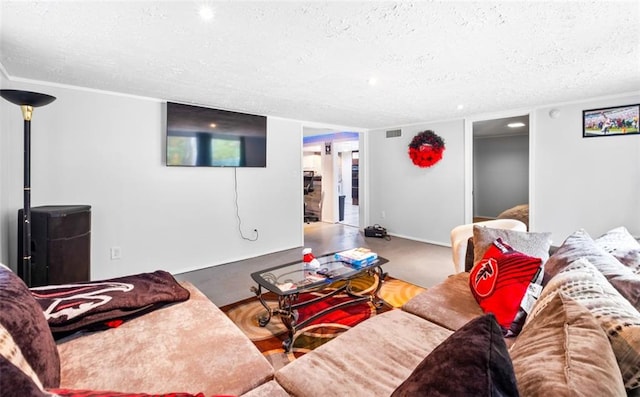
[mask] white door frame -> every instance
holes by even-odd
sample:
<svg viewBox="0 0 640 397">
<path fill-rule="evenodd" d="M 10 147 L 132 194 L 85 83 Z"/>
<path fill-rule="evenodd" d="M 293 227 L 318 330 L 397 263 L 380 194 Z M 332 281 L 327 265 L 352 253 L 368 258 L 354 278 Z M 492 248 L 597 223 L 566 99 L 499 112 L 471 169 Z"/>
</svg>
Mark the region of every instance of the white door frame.
<svg viewBox="0 0 640 397">
<path fill-rule="evenodd" d="M 464 145 L 465 170 L 464 203 L 464 223 L 472 223 L 473 219 L 473 122 L 480 121 L 527 115 L 529 116 L 529 182 L 529 230 L 534 230 L 535 218 L 533 215 L 535 212 L 535 153 L 535 133 L 536 127 L 535 112 L 530 109 L 522 109 L 481 115 L 465 118 Z"/>
</svg>

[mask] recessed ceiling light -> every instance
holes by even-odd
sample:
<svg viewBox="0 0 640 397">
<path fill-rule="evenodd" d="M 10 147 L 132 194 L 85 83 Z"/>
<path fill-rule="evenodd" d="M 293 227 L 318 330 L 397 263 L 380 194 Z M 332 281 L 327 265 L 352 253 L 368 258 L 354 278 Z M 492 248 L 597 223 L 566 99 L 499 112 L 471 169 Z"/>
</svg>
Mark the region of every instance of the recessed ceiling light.
<svg viewBox="0 0 640 397">
<path fill-rule="evenodd" d="M 513 123 L 509 123 L 507 126 L 511 128 L 517 128 L 524 127 L 525 125 L 524 123 L 520 122 L 515 122 Z"/>
<path fill-rule="evenodd" d="M 209 126 L 212 128 L 216 128 L 217 125 L 215 123 L 211 123 Z"/>
<path fill-rule="evenodd" d="M 464 109 L 464 105 L 462 104 L 460 104 L 457 106 L 457 110 L 460 110 Z"/>
<path fill-rule="evenodd" d="M 377 84 L 377 78 L 373 77 L 370 77 L 368 81 L 368 84 L 371 86 L 373 86 Z"/>
<path fill-rule="evenodd" d="M 205 21 L 209 21 L 213 19 L 214 15 L 213 9 L 210 6 L 204 5 L 200 7 L 199 12 L 200 17 Z"/>
</svg>

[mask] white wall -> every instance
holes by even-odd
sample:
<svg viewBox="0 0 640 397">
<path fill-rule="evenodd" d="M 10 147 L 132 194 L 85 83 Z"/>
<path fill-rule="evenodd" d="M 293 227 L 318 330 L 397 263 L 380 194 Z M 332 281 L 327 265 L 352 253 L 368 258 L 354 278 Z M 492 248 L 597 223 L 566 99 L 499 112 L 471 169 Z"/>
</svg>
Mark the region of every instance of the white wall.
<svg viewBox="0 0 640 397">
<path fill-rule="evenodd" d="M 207 168 L 167 167 L 162 164 L 164 134 L 162 105 L 160 101 L 54 86 L 4 81 L 3 87 L 43 92 L 58 97 L 52 104 L 35 110 L 32 125 L 32 205 L 87 204 L 92 206 L 91 278 L 98 279 L 161 269 L 176 273 L 302 246 L 302 124 L 296 121 L 268 118 L 267 168 L 245 168 L 237 170 L 238 202 L 244 236 L 254 238 L 253 229 L 258 229 L 259 237 L 255 242 L 243 240 L 238 229 L 234 199 L 234 168 Z M 1 259 L 15 268 L 17 210 L 22 207 L 22 117 L 18 107 L 2 100 L 0 110 L 3 117 L 0 147 L 2 173 L 0 203 L 0 221 L 2 234 Z M 122 260 L 110 260 L 110 247 L 121 247 Z"/>
<path fill-rule="evenodd" d="M 352 198 L 352 162 L 353 164 L 352 155 L 352 151 L 340 151 L 340 163 L 339 161 L 340 170 L 341 176 L 340 174 L 341 183 L 339 191 L 339 195 L 344 195 L 346 200 L 350 203 Z"/>
<path fill-rule="evenodd" d="M 531 230 L 552 232 L 553 244 L 558 245 L 569 235 L 579 228 L 585 228 L 594 238 L 614 227 L 624 225 L 636 236 L 640 236 L 640 135 L 582 138 L 582 110 L 640 103 L 640 93 L 609 98 L 602 98 L 532 109 L 530 136 L 531 207 L 530 222 Z M 378 223 L 387 227 L 392 234 L 419 240 L 448 245 L 450 228 L 464 222 L 464 132 L 462 120 L 403 127 L 401 138 L 385 138 L 385 131 L 399 127 L 391 127 L 370 132 L 368 153 L 370 201 L 369 224 Z M 412 164 L 407 154 L 408 144 L 415 134 L 429 128 L 444 138 L 446 146 L 443 160 L 432 168 L 420 169 Z M 559 110 L 559 117 L 554 119 L 549 116 L 550 109 Z M 380 216 L 384 210 L 386 218 Z"/>
<path fill-rule="evenodd" d="M 321 166 L 322 184 L 321 203 L 322 207 L 321 216 L 321 221 L 330 223 L 334 223 L 338 222 L 338 185 L 337 185 L 339 170 L 337 153 L 334 149 L 335 145 L 334 141 L 328 141 L 323 145 L 323 149 L 321 153 Z M 324 145 L 329 144 L 331 145 L 331 151 L 328 155 L 324 149 Z"/>
<path fill-rule="evenodd" d="M 233 169 L 203 168 L 175 168 L 162 166 L 162 114 L 160 101 L 44 85 L 10 82 L 0 75 L 0 87 L 32 90 L 58 96 L 56 102 L 35 111 L 32 126 L 32 169 L 33 205 L 58 204 L 88 204 L 92 206 L 92 278 L 96 279 L 164 268 L 175 273 L 302 246 L 302 122 L 268 117 L 268 168 L 238 170 L 239 202 L 245 236 L 257 227 L 260 236 L 257 242 L 244 241 L 239 235 L 235 215 Z M 640 234 L 640 135 L 582 138 L 582 109 L 640 103 L 640 94 L 532 109 L 531 138 L 531 224 L 534 230 L 551 232 L 555 244 L 559 244 L 571 233 L 582 226 L 594 237 L 618 225 L 626 225 L 635 236 Z M 465 149 L 463 120 L 403 126 L 401 138 L 385 138 L 385 128 L 360 135 L 361 189 L 366 189 L 361 205 L 362 226 L 379 222 L 393 234 L 417 240 L 449 245 L 449 229 L 464 222 Z M 2 100 L 0 106 L 0 260 L 15 268 L 17 211 L 22 205 L 22 117 L 18 107 Z M 413 135 L 430 128 L 445 139 L 444 159 L 433 167 L 424 169 L 414 166 L 406 153 Z M 109 247 L 121 246 L 123 259 L 109 261 Z M 552 108 L 559 110 L 560 117 L 554 120 L 547 115 Z"/>
<path fill-rule="evenodd" d="M 565 105 L 540 108 L 536 112 L 536 129 L 532 138 L 536 148 L 534 190 L 533 200 L 535 204 L 532 220 L 538 230 L 552 231 L 554 244 L 561 244 L 564 239 L 578 228 L 585 228 L 588 233 L 595 237 L 617 226 L 624 225 L 636 236 L 640 235 L 640 135 L 582 138 L 582 110 L 640 103 L 639 94 L 609 99 L 600 99 Z M 551 109 L 559 110 L 559 117 L 555 119 L 548 116 Z"/>
<path fill-rule="evenodd" d="M 371 131 L 368 140 L 367 164 L 369 168 L 368 203 L 370 224 L 378 223 L 386 227 L 391 234 L 407 237 L 416 240 L 446 245 L 450 244 L 449 232 L 455 226 L 463 223 L 464 215 L 464 124 L 462 120 L 433 123 L 401 127 L 402 137 L 386 138 L 386 129 Z M 430 168 L 421 168 L 413 164 L 408 155 L 408 145 L 416 134 L 428 129 L 432 130 L 444 139 L 445 149 L 442 160 Z"/>
<path fill-rule="evenodd" d="M 520 204 L 528 204 L 529 196 L 529 135 L 515 135 L 513 136 L 499 136 L 479 138 L 474 138 L 473 151 L 473 184 L 474 216 L 496 217 L 505 210 Z"/>
</svg>

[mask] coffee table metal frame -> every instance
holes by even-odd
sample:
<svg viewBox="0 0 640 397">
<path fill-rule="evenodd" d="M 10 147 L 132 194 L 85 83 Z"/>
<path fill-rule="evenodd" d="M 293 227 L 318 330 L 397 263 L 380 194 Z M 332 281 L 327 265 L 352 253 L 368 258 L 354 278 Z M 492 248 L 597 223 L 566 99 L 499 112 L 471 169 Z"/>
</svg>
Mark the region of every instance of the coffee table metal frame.
<svg viewBox="0 0 640 397">
<path fill-rule="evenodd" d="M 378 309 L 383 305 L 383 301 L 378 297 L 378 293 L 387 274 L 383 271 L 381 266 L 389 261 L 385 258 L 379 257 L 374 261 L 359 268 L 338 260 L 334 258 L 334 254 L 329 254 L 317 258 L 321 265 L 316 269 L 311 269 L 301 261 L 297 261 L 265 269 L 251 274 L 252 279 L 257 283 L 257 287 L 252 285 L 251 289 L 267 312 L 257 320 L 260 326 L 265 327 L 274 315 L 278 315 L 288 331 L 288 337 L 283 343 L 283 347 L 287 353 L 291 349 L 297 330 L 301 329 L 311 322 L 338 309 L 365 301 L 372 302 Z M 324 309 L 299 322 L 297 309 L 329 298 L 344 291 L 351 299 Z M 372 292 L 363 294 L 352 289 L 351 280 L 366 273 L 377 276 L 378 280 L 376 287 Z M 321 291 L 329 285 L 339 281 L 345 281 L 342 285 L 330 291 L 315 298 L 302 302 L 298 302 L 299 295 L 303 293 Z M 272 292 L 277 296 L 278 308 L 271 308 L 263 298 L 263 289 Z M 288 282 L 296 285 L 293 289 L 283 290 L 277 286 Z"/>
</svg>

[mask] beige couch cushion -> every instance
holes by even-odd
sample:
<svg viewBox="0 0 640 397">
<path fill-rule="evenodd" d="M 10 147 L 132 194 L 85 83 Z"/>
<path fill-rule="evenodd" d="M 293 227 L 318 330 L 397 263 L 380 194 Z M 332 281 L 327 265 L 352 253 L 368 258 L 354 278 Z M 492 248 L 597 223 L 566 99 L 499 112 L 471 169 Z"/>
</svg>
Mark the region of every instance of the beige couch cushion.
<svg viewBox="0 0 640 397">
<path fill-rule="evenodd" d="M 392 310 L 365 321 L 342 334 L 334 340 L 320 347 L 282 368 L 275 375 L 278 383 L 292 395 L 309 397 L 318 396 L 389 396 L 412 372 L 417 366 L 432 350 L 449 336 L 452 332 L 401 310 Z"/>
<path fill-rule="evenodd" d="M 563 294 L 559 293 L 554 295 L 544 308 L 538 309 L 537 314 L 528 321 L 517 340 L 510 350 L 520 395 L 531 397 L 558 396 L 625 396 L 626 394 L 621 375 L 608 339 L 598 322 L 588 310 Z"/>
<path fill-rule="evenodd" d="M 612 349 L 616 357 L 618 365 L 627 389 L 640 388 L 640 313 L 613 287 L 596 267 L 586 257 L 573 262 L 554 276 L 545 287 L 532 312 L 528 321 L 532 321 L 551 299 L 558 293 L 563 293 L 588 309 L 594 316 L 607 335 Z"/>
<path fill-rule="evenodd" d="M 242 395 L 241 397 L 287 397 L 291 396 L 274 380 L 272 380 Z"/>
<path fill-rule="evenodd" d="M 463 272 L 450 276 L 441 283 L 417 295 L 402 306 L 403 310 L 428 320 L 451 330 L 457 330 L 471 320 L 484 314 L 484 313 L 471 292 L 469 284 L 469 273 Z"/>
<path fill-rule="evenodd" d="M 162 308 L 127 322 L 117 328 L 90 334 L 59 342 L 58 348 L 62 365 L 61 388 L 66 388 L 154 393 L 183 392 L 197 393 L 202 391 L 205 395 L 226 394 L 239 395 L 271 379 L 273 374 L 273 368 L 247 337 L 204 295 L 191 284 L 182 282 L 191 294 L 190 300 Z"/>
</svg>

